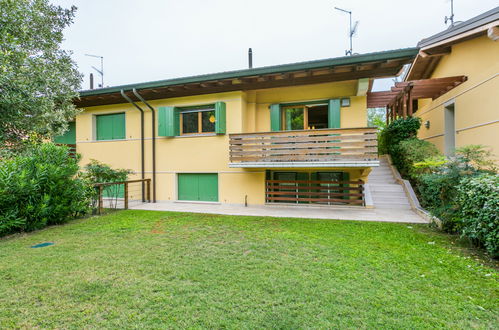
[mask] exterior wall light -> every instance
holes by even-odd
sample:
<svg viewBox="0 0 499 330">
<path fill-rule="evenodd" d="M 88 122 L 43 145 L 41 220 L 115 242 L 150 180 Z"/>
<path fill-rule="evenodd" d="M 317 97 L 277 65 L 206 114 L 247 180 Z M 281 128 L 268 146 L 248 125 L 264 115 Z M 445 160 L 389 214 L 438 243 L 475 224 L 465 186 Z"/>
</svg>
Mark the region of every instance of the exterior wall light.
<svg viewBox="0 0 499 330">
<path fill-rule="evenodd" d="M 428 119 L 424 124 L 424 125 L 428 130 L 430 127 L 430 122 Z"/>
<path fill-rule="evenodd" d="M 340 103 L 341 107 L 349 107 L 350 105 L 350 98 L 341 98 Z"/>
</svg>

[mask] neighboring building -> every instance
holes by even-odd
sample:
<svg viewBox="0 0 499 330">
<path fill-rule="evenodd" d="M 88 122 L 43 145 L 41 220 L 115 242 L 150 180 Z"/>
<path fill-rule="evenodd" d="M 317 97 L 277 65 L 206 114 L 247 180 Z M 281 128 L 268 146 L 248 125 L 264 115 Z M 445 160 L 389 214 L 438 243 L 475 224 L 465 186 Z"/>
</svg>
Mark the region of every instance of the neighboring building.
<svg viewBox="0 0 499 330">
<path fill-rule="evenodd" d="M 168 201 L 196 201 L 238 204 L 292 203 L 309 204 L 345 204 L 364 205 L 363 187 L 372 166 L 378 166 L 376 130 L 367 126 L 367 94 L 374 78 L 389 77 L 399 74 L 403 66 L 413 61 L 418 49 L 411 48 L 383 52 L 183 78 L 83 91 L 76 105 L 85 110 L 76 117 L 75 132 L 68 131 L 67 135 L 75 134 L 71 140 L 82 155 L 82 166 L 94 158 L 117 168 L 126 168 L 134 171 L 133 179 L 142 177 L 153 178 L 153 200 Z M 148 106 L 154 109 L 154 119 Z"/>
<path fill-rule="evenodd" d="M 412 64 L 406 79 L 408 81 L 456 76 L 465 76 L 466 80 L 450 91 L 433 99 L 419 99 L 418 109 L 414 114 L 422 119 L 423 125 L 419 132 L 419 138 L 432 142 L 443 152 L 447 154 L 452 154 L 455 148 L 471 144 L 481 144 L 489 147 L 497 159 L 499 157 L 499 19 L 499 6 L 476 17 L 456 25 L 444 31 L 425 39 L 418 43 L 419 53 Z"/>
</svg>

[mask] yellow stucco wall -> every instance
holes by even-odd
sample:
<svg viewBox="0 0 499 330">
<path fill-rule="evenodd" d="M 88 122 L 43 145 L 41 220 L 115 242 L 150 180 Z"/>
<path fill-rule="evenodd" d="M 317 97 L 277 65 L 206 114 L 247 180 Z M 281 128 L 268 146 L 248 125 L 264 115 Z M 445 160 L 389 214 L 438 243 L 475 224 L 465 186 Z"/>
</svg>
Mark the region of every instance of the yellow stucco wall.
<svg viewBox="0 0 499 330">
<path fill-rule="evenodd" d="M 454 89 L 434 100 L 421 100 L 419 104 L 420 108 L 416 113 L 423 121 L 430 121 L 430 128 L 421 127 L 418 136 L 433 143 L 443 152 L 445 147 L 444 142 L 444 107 L 454 101 L 456 133 L 455 137 L 456 147 L 472 144 L 481 144 L 486 146 L 495 154 L 495 158 L 499 160 L 499 105 L 498 101 L 499 85 L 499 42 L 493 41 L 486 36 L 462 42 L 453 46 L 450 54 L 444 56 L 433 73 L 432 78 L 466 75 L 468 80 Z"/>
<path fill-rule="evenodd" d="M 207 136 L 184 136 L 169 138 L 157 137 L 156 145 L 157 201 L 175 201 L 177 197 L 176 177 L 178 173 L 219 173 L 219 203 L 243 204 L 246 197 L 249 204 L 263 204 L 265 196 L 265 169 L 248 170 L 229 167 L 229 133 L 235 133 L 261 131 L 270 131 L 270 113 L 268 107 L 270 103 L 298 102 L 341 97 L 351 97 L 351 106 L 341 109 L 341 127 L 366 127 L 366 97 L 352 97 L 355 92 L 356 80 L 342 83 L 332 83 L 241 92 L 243 91 L 174 98 L 151 101 L 151 105 L 156 109 L 161 106 L 191 106 L 209 104 L 216 102 L 226 102 L 226 112 L 227 134 Z M 86 108 L 76 119 L 76 129 L 77 151 L 82 154 L 81 165 L 87 164 L 93 158 L 113 167 L 131 169 L 134 173 L 131 178 L 140 178 L 140 112 L 127 102 L 119 105 L 98 106 Z M 95 141 L 95 114 L 126 112 L 126 140 Z M 151 178 L 152 168 L 151 114 L 149 110 L 145 110 L 145 160 L 146 178 Z M 333 169 L 348 171 L 352 180 L 366 179 L 368 170 L 357 169 Z"/>
</svg>

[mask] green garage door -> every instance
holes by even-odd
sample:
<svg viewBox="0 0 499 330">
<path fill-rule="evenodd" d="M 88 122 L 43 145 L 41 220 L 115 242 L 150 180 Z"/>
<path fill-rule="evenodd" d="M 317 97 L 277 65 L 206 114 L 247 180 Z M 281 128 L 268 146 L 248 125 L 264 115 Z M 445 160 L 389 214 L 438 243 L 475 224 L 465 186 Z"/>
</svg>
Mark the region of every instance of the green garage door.
<svg viewBox="0 0 499 330">
<path fill-rule="evenodd" d="M 178 200 L 197 201 L 207 201 L 214 202 L 218 201 L 218 174 L 206 173 L 184 173 L 182 174 L 178 174 Z"/>
</svg>

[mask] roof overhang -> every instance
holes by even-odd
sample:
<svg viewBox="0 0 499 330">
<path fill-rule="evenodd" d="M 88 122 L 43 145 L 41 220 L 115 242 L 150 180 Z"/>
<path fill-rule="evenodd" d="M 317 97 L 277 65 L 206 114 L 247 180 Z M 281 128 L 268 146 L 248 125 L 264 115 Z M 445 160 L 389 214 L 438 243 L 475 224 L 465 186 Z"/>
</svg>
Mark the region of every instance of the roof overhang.
<svg viewBox="0 0 499 330">
<path fill-rule="evenodd" d="M 366 78 L 370 79 L 394 76 L 398 75 L 405 64 L 411 63 L 418 52 L 417 48 L 402 49 L 321 60 L 250 69 L 166 80 L 127 85 L 90 90 L 80 92 L 80 98 L 73 102 L 79 107 L 84 107 L 122 103 L 126 102 L 120 94 L 121 89 L 128 92 L 135 88 L 145 99 L 149 100 L 233 91 L 240 91 L 311 84 L 353 80 Z M 132 93 L 126 93 L 132 99 L 138 101 Z"/>
<path fill-rule="evenodd" d="M 430 78 L 434 70 L 443 56 L 449 54 L 453 45 L 482 36 L 487 35 L 492 31 L 495 31 L 499 25 L 499 7 L 495 8 L 461 23 L 457 24 L 453 27 L 422 40 L 418 44 L 420 50 L 413 63 L 405 80 L 417 80 Z"/>
</svg>

